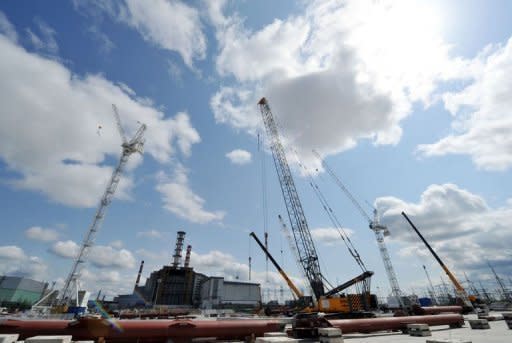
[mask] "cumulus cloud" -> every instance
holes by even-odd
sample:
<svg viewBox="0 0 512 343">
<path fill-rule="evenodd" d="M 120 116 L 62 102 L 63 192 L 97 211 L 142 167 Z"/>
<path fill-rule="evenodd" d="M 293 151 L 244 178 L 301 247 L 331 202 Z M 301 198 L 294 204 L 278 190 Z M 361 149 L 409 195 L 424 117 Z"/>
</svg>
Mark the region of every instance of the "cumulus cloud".
<svg viewBox="0 0 512 343">
<path fill-rule="evenodd" d="M 5 36 L 13 42 L 17 42 L 18 36 L 16 30 L 2 11 L 0 11 L 0 33 L 4 34 Z"/>
<path fill-rule="evenodd" d="M 198 223 L 202 224 L 212 222 L 220 222 L 224 217 L 226 212 L 220 211 L 208 211 L 204 209 L 205 200 L 191 190 L 188 181 L 187 170 L 179 163 L 175 168 L 173 176 L 169 177 L 162 172 L 159 173 L 158 178 L 159 179 L 156 190 L 162 194 L 165 209 L 182 218 L 194 223 Z"/>
<path fill-rule="evenodd" d="M 143 122 L 148 126 L 145 147 L 146 154 L 161 163 L 167 163 L 178 148 L 185 156 L 190 154 L 191 145 L 200 141 L 199 133 L 192 127 L 187 113 L 182 112 L 171 118 L 153 106 L 151 100 L 138 97 L 132 90 L 121 84 L 115 84 L 100 75 L 78 76 L 58 62 L 28 52 L 0 34 L 0 72 L 3 76 L 0 81 L 0 100 L 3 104 L 0 117 L 0 157 L 7 167 L 20 175 L 7 181 L 14 187 L 41 192 L 53 201 L 70 206 L 83 207 L 95 206 L 106 185 L 113 169 L 104 163 L 107 157 L 120 155 L 120 140 L 111 111 L 111 104 L 115 103 L 119 109 L 122 121 L 129 136 L 134 133 L 138 126 L 137 121 Z M 129 198 L 133 180 L 128 173 L 122 178 L 117 194 L 120 198 Z M 130 162 L 130 170 L 143 160 L 134 156 Z"/>
<path fill-rule="evenodd" d="M 132 253 L 125 249 L 120 249 L 109 246 L 96 245 L 92 247 L 87 259 L 94 267 L 101 268 L 118 268 L 123 269 L 135 267 L 135 259 Z M 80 247 L 76 242 L 70 240 L 66 241 L 58 241 L 50 248 L 50 252 L 58 256 L 71 259 L 75 258 L 78 255 Z"/>
<path fill-rule="evenodd" d="M 23 249 L 17 246 L 0 246 L 0 274 L 5 275 L 11 275 L 28 277 L 36 279 L 44 279 L 46 276 L 48 267 L 38 256 L 27 256 Z"/>
<path fill-rule="evenodd" d="M 452 75 L 456 65 L 459 71 L 462 62 L 450 59 L 448 45 L 442 41 L 435 22 L 436 14 L 424 9 L 420 11 L 408 2 L 334 1 L 327 0 L 310 2 L 300 14 L 277 20 L 253 32 L 246 28 L 243 19 L 236 13 L 225 16 L 222 2 L 217 2 L 208 8 L 211 22 L 216 26 L 216 36 L 220 47 L 216 61 L 217 71 L 223 77 L 235 77 L 235 84 L 222 86 L 211 98 L 210 104 L 217 121 L 254 134 L 261 124 L 256 104 L 261 96 L 266 96 L 281 127 L 281 133 L 289 145 L 294 147 L 303 158 L 315 161 L 310 152 L 313 147 L 323 154 L 333 154 L 354 147 L 359 139 L 369 139 L 375 144 L 396 144 L 400 139 L 402 130 L 400 123 L 409 113 L 414 102 L 420 102 L 427 106 L 431 103 L 436 84 Z"/>
<path fill-rule="evenodd" d="M 393 197 L 381 197 L 376 200 L 375 205 L 382 217 L 382 223 L 388 226 L 391 233 L 390 239 L 403 243 L 405 249 L 400 254 L 429 254 L 419 239 L 402 216 L 401 211 L 405 212 L 445 262 L 457 270 L 468 271 L 477 274 L 488 271 L 486 261 L 490 261 L 501 272 L 507 274 L 511 273 L 512 250 L 509 245 L 512 238 L 509 228 L 512 224 L 512 207 L 508 202 L 505 207 L 491 208 L 482 197 L 453 184 L 434 185 L 426 188 L 418 202 L 409 202 Z M 411 243 L 415 245 L 414 249 L 410 248 Z"/>
<path fill-rule="evenodd" d="M 134 29 L 147 41 L 161 49 L 179 53 L 186 65 L 192 68 L 194 60 L 202 60 L 206 57 L 207 40 L 202 28 L 199 11 L 185 2 L 178 0 L 158 0 L 152 1 L 151 6 L 136 0 L 126 0 L 114 3 L 110 2 L 74 0 L 74 5 L 76 10 L 99 21 L 105 15 Z"/>
<path fill-rule="evenodd" d="M 245 150 L 240 149 L 236 149 L 224 155 L 234 164 L 241 165 L 242 165 L 250 163 L 252 157 L 251 153 Z"/>
<path fill-rule="evenodd" d="M 471 62 L 473 67 L 469 69 L 472 80 L 459 91 L 448 92 L 443 95 L 444 106 L 454 117 L 452 133 L 436 142 L 431 144 L 423 144 L 418 147 L 419 153 L 424 156 L 439 156 L 451 154 L 459 154 L 470 155 L 476 167 L 487 170 L 506 170 L 512 166 L 512 118 L 510 111 L 512 107 L 512 80 L 508 77 L 512 72 L 512 38 L 502 46 L 488 47 Z"/>
<path fill-rule="evenodd" d="M 30 239 L 37 240 L 45 242 L 48 242 L 57 240 L 59 236 L 59 233 L 55 230 L 51 229 L 47 229 L 37 226 L 36 226 L 28 228 L 25 232 L 25 236 Z"/>
<path fill-rule="evenodd" d="M 327 245 L 342 244 L 342 239 L 339 230 L 336 228 L 315 228 L 311 230 L 311 234 L 314 240 L 318 242 L 322 242 L 322 243 Z M 343 232 L 349 237 L 353 236 L 353 230 L 347 228 L 343 228 Z"/>
</svg>

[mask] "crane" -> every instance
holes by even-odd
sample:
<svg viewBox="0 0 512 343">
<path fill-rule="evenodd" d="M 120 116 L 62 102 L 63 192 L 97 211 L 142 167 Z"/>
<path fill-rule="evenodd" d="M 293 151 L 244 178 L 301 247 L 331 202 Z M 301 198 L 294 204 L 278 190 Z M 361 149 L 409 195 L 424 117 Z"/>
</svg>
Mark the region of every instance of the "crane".
<svg viewBox="0 0 512 343">
<path fill-rule="evenodd" d="M 401 215 L 404 217 L 426 246 L 443 269 L 454 286 L 457 294 L 464 304 L 466 306 L 471 309 L 473 309 L 472 303 L 465 289 L 447 267 L 419 231 L 406 214 L 402 210 Z"/>
<path fill-rule="evenodd" d="M 388 251 L 387 247 L 384 241 L 384 237 L 391 235 L 387 227 L 379 223 L 378 211 L 374 208 L 373 219 L 370 216 L 364 209 L 326 162 L 317 151 L 313 150 L 313 152 L 317 157 L 321 161 L 322 165 L 337 185 L 344 193 L 354 206 L 369 223 L 369 228 L 374 231 L 386 272 L 390 285 L 392 293 L 401 308 L 404 308 L 403 294 L 400 288 Z"/>
<path fill-rule="evenodd" d="M 106 211 L 112 200 L 120 180 L 124 168 L 130 156 L 135 153 L 143 153 L 145 124 L 141 124 L 131 140 L 127 140 L 120 118 L 117 108 L 114 104 L 112 106 L 115 120 L 122 142 L 122 153 L 116 167 L 113 172 L 105 190 L 91 224 L 84 237 L 78 253 L 73 262 L 72 267 L 66 279 L 59 298 L 59 305 L 66 306 L 70 303 L 71 297 L 71 284 L 74 283 L 77 287 L 77 282 L 80 276 L 81 270 L 83 265 L 86 261 L 91 248 L 94 244 L 95 237 L 103 221 Z"/>
<path fill-rule="evenodd" d="M 342 288 L 336 287 L 327 293 L 324 286 L 324 277 L 321 272 L 319 260 L 303 209 L 292 175 L 283 146 L 280 140 L 278 129 L 269 105 L 266 99 L 262 97 L 258 104 L 269 140 L 274 162 L 290 223 L 291 230 L 296 244 L 300 264 L 309 283 L 315 298 L 318 304 L 318 310 L 332 312 L 336 311 L 341 312 L 351 312 L 352 307 L 345 298 L 340 298 L 330 297 L 339 292 L 343 289 L 359 282 L 365 283 L 373 272 L 364 273 L 344 284 Z"/>
</svg>

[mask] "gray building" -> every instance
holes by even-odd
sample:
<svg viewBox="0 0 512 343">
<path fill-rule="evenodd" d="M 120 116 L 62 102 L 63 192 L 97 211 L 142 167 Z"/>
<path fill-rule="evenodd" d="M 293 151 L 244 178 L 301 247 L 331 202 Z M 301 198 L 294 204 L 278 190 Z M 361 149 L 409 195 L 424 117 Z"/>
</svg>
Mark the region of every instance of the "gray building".
<svg viewBox="0 0 512 343">
<path fill-rule="evenodd" d="M 244 307 L 255 307 L 259 305 L 261 301 L 261 291 L 260 284 L 254 283 L 235 281 L 227 281 L 222 277 L 210 277 L 203 281 L 201 289 L 201 307 L 206 308 Z"/>
<path fill-rule="evenodd" d="M 26 303 L 31 305 L 39 300 L 48 287 L 48 283 L 41 282 L 27 278 L 14 276 L 0 276 L 0 302 L 15 303 Z"/>
</svg>

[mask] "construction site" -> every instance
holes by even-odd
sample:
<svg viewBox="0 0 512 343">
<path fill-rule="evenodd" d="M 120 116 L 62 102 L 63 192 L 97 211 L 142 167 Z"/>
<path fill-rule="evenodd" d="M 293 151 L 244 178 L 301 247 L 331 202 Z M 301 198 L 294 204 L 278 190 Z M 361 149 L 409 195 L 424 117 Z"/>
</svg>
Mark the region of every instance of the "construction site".
<svg viewBox="0 0 512 343">
<path fill-rule="evenodd" d="M 195 271 L 191 244 L 185 244 L 186 231 L 178 231 L 174 249 L 160 269 L 151 271 L 143 283 L 144 260 L 140 262 L 132 293 L 118 295 L 109 301 L 99 292 L 93 301 L 90 293 L 80 287 L 81 272 L 106 212 L 130 155 L 143 152 L 145 125 L 141 124 L 133 139 L 126 139 L 117 108 L 113 105 L 113 111 L 122 142 L 122 154 L 98 207 L 62 289 L 57 289 L 35 281 L 5 277 L 0 278 L 0 297 L 4 305 L 28 303 L 31 309 L 16 316 L 4 307 L 5 318 L 0 320 L 0 339 L 4 342 L 26 341 L 38 342 L 53 338 L 53 342 L 86 341 L 111 342 L 182 342 L 205 341 L 305 342 L 314 341 L 338 343 L 343 341 L 366 342 L 394 341 L 401 342 L 507 342 L 512 328 L 512 308 L 511 289 L 489 264 L 496 281 L 495 285 L 486 288 L 479 280 L 479 288 L 465 275 L 464 283 L 449 269 L 405 211 L 400 214 L 446 275 L 450 283 L 433 284 L 425 264 L 423 269 L 429 284 L 417 294 L 407 294 L 401 288 L 384 239 L 390 235 L 390 229 L 381 223 L 376 209 L 368 213 L 317 151 L 316 156 L 333 182 L 352 204 L 374 234 L 391 292 L 388 297 L 379 297 L 371 287 L 373 271 L 369 270 L 358 250 L 345 230 L 312 175 L 302 163 L 298 163 L 344 245 L 361 273 L 337 285 L 331 284 L 322 272 L 317 252 L 280 136 L 274 116 L 266 99 L 262 98 L 258 104 L 267 134 L 287 214 L 286 219 L 279 215 L 282 235 L 287 238 L 306 287 L 298 287 L 268 249 L 267 231 L 263 243 L 254 231 L 249 236 L 261 250 L 261 254 L 281 276 L 290 297 L 284 297 L 282 288 L 274 292 L 248 280 L 227 280 L 220 276 L 210 276 Z"/>
</svg>

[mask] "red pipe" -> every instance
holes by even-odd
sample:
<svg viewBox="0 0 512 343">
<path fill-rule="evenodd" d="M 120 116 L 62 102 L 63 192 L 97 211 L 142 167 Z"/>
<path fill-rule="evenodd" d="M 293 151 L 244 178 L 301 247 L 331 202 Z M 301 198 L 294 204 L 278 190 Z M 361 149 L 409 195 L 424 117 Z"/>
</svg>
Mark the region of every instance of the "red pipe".
<svg viewBox="0 0 512 343">
<path fill-rule="evenodd" d="M 353 332 L 367 333 L 376 331 L 395 330 L 407 330 L 407 324 L 428 324 L 429 326 L 448 325 L 455 327 L 460 327 L 464 322 L 463 316 L 459 314 L 442 314 L 440 315 L 408 316 L 404 317 L 387 317 L 364 319 L 353 319 L 327 320 L 334 327 L 340 328 L 343 333 L 355 333 Z"/>
<path fill-rule="evenodd" d="M 460 306 L 442 306 L 422 307 L 416 306 L 414 307 L 413 308 L 413 312 L 417 315 L 432 315 L 442 313 L 462 313 L 464 309 Z"/>
<path fill-rule="evenodd" d="M 95 340 L 103 336 L 107 341 L 138 342 L 165 342 L 170 338 L 174 341 L 188 341 L 196 337 L 216 337 L 220 339 L 243 339 L 252 335 L 256 337 L 261 336 L 266 332 L 274 332 L 283 330 L 283 324 L 277 321 L 259 320 L 233 320 L 219 321 L 197 320 L 114 320 L 108 321 L 103 319 L 83 318 L 76 321 L 54 320 L 10 320 L 0 321 L 0 333 L 10 333 L 19 334 L 21 340 L 38 335 L 72 335 L 74 340 Z"/>
</svg>

